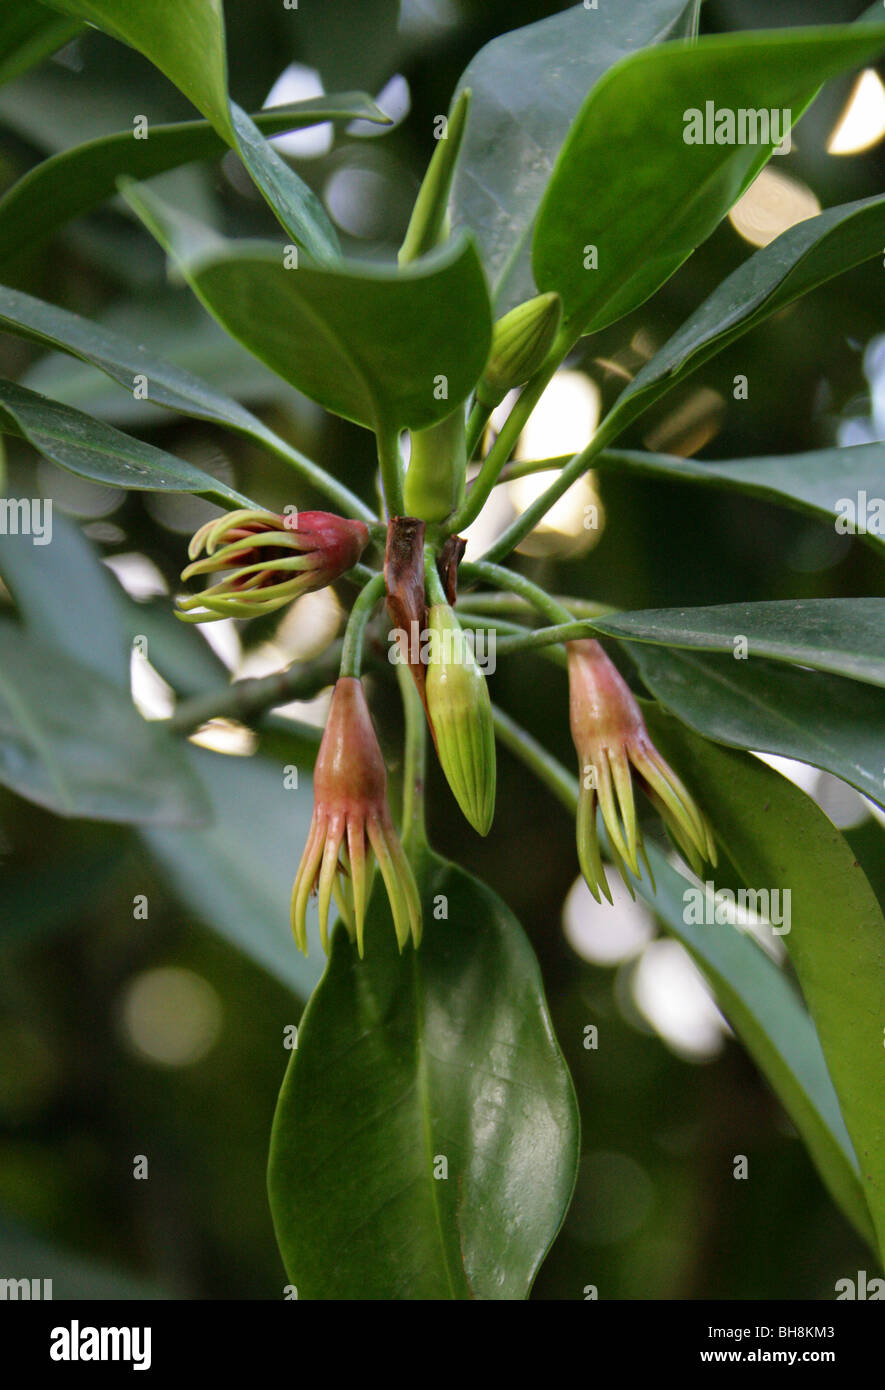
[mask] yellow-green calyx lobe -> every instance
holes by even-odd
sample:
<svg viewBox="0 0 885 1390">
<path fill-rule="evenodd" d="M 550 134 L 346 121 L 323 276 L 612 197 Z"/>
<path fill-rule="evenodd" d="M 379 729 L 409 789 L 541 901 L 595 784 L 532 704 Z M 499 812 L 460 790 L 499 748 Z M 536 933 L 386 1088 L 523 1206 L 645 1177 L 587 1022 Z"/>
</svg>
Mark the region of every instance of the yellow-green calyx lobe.
<svg viewBox="0 0 885 1390">
<path fill-rule="evenodd" d="M 542 366 L 550 351 L 559 329 L 562 313 L 562 304 L 558 294 L 551 292 L 536 297 L 517 306 L 494 324 L 490 358 L 477 390 L 477 401 L 489 408 L 496 407 L 508 392 L 524 384 Z"/>
<path fill-rule="evenodd" d="M 407 514 L 428 522 L 442 522 L 460 506 L 464 496 L 467 470 L 465 421 L 463 409 L 459 406 L 439 423 L 424 430 L 411 432 L 411 454 L 404 485 L 404 503 Z"/>
<path fill-rule="evenodd" d="M 427 616 L 428 650 L 426 685 L 427 706 L 438 757 L 453 794 L 468 821 L 482 835 L 488 834 L 494 814 L 496 775 L 495 743 L 491 704 L 485 678 L 476 661 L 469 636 L 462 629 L 449 604 L 440 603 L 429 607 Z"/>
</svg>

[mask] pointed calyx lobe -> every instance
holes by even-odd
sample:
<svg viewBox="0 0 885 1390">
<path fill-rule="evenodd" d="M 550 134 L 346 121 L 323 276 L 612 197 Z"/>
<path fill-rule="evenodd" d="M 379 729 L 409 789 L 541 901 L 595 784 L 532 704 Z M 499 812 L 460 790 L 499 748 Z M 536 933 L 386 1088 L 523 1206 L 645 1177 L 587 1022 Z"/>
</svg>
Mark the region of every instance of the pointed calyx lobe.
<svg viewBox="0 0 885 1390">
<path fill-rule="evenodd" d="M 704 861 L 717 862 L 711 829 L 684 784 L 653 744 L 636 701 L 623 678 L 597 641 L 589 639 L 567 643 L 571 732 L 579 760 L 580 787 L 577 822 L 577 846 L 580 865 L 588 886 L 598 902 L 600 893 L 612 900 L 601 859 L 596 820 L 597 802 L 608 837 L 612 860 L 630 889 L 625 864 L 638 877 L 640 855 L 645 855 L 634 802 L 633 771 L 637 772 L 642 789 L 660 815 L 675 846 L 697 874 L 702 872 Z"/>
<path fill-rule="evenodd" d="M 332 895 L 362 957 L 365 917 L 376 860 L 380 868 L 390 905 L 400 950 L 411 935 L 417 946 L 421 932 L 421 907 L 415 880 L 392 820 L 387 797 L 387 773 L 360 679 L 342 676 L 337 682 L 314 773 L 314 810 L 309 835 L 294 882 L 291 911 L 293 932 L 301 949 L 307 953 L 306 912 L 311 892 L 318 891 L 321 939 L 328 951 L 328 922 Z"/>
</svg>

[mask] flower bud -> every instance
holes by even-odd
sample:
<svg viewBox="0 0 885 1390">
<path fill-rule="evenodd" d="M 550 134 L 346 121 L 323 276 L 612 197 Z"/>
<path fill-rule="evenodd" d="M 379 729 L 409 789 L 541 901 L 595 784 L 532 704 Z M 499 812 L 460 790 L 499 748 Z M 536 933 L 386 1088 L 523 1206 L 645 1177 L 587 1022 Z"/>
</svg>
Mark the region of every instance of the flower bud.
<svg viewBox="0 0 885 1390">
<path fill-rule="evenodd" d="M 716 853 L 711 830 L 687 789 L 651 742 L 640 708 L 621 675 L 596 640 L 580 640 L 567 643 L 572 738 L 579 757 L 580 788 L 577 821 L 577 848 L 582 872 L 593 896 L 600 901 L 600 892 L 612 901 L 600 855 L 596 821 L 597 800 L 602 814 L 613 861 L 632 892 L 624 864 L 638 877 L 640 854 L 651 876 L 636 815 L 631 768 L 638 773 L 640 785 L 661 817 L 677 849 L 696 872 L 701 874 L 705 859 L 715 865 Z"/>
<path fill-rule="evenodd" d="M 366 524 L 321 511 L 277 515 L 257 509 L 239 509 L 205 524 L 196 532 L 189 545 L 190 564 L 181 574 L 184 582 L 196 575 L 225 572 L 225 577 L 199 594 L 180 598 L 177 616 L 186 622 L 206 622 L 228 617 L 250 618 L 276 610 L 304 594 L 325 587 L 355 565 L 370 539 Z"/>
<path fill-rule="evenodd" d="M 524 384 L 543 364 L 551 349 L 561 322 L 562 303 L 558 294 L 551 292 L 533 298 L 517 306 L 494 324 L 491 354 L 476 393 L 478 402 L 488 408 L 496 407 L 509 391 Z"/>
<path fill-rule="evenodd" d="M 482 835 L 489 833 L 494 813 L 496 776 L 495 742 L 491 705 L 485 677 L 477 665 L 470 642 L 449 604 L 441 603 L 429 607 L 427 616 L 429 639 L 426 685 L 427 707 L 439 760 L 454 796 L 468 821 Z"/>
<path fill-rule="evenodd" d="M 377 859 L 389 900 L 400 950 L 411 935 L 417 947 L 421 934 L 421 904 L 413 873 L 394 826 L 387 799 L 387 774 L 360 679 L 344 676 L 337 681 L 313 776 L 315 804 L 308 838 L 294 882 L 291 910 L 293 932 L 300 949 L 307 953 L 306 911 L 311 892 L 318 891 L 321 940 L 328 952 L 328 918 L 333 894 L 350 934 L 355 937 L 359 953 L 363 956 L 365 915 Z"/>
</svg>

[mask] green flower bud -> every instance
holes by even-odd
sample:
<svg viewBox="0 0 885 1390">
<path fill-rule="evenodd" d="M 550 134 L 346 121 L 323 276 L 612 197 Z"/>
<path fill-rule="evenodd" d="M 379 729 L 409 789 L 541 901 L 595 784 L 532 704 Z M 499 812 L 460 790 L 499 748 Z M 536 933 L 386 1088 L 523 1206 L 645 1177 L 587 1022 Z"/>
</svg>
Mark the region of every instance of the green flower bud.
<svg viewBox="0 0 885 1390">
<path fill-rule="evenodd" d="M 477 401 L 489 408 L 496 407 L 509 391 L 524 384 L 541 367 L 549 353 L 559 329 L 562 313 L 562 303 L 557 293 L 549 292 L 531 299 L 517 306 L 495 323 L 490 358 L 477 389 Z"/>
<path fill-rule="evenodd" d="M 444 521 L 463 501 L 467 472 L 465 419 L 463 409 L 459 406 L 439 423 L 422 430 L 412 431 L 410 460 L 404 483 L 404 505 L 407 514 L 428 522 Z"/>
<path fill-rule="evenodd" d="M 429 639 L 426 684 L 427 706 L 438 757 L 450 787 L 464 815 L 477 832 L 485 836 L 490 829 L 494 813 L 496 774 L 495 744 L 491 704 L 485 678 L 476 662 L 470 642 L 449 604 L 439 603 L 429 607 L 427 618 Z"/>
</svg>

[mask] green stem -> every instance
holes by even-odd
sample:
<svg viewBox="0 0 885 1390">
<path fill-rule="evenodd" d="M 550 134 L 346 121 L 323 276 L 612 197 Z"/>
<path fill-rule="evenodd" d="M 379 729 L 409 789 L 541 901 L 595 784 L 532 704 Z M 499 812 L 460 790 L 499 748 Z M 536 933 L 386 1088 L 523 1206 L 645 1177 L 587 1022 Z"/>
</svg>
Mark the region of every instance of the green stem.
<svg viewBox="0 0 885 1390">
<path fill-rule="evenodd" d="M 492 593 L 478 592 L 471 592 L 467 600 L 472 611 L 479 611 L 489 614 L 524 614 L 535 609 L 533 604 L 515 594 L 501 591 Z M 612 606 L 567 595 L 563 596 L 553 595 L 553 599 L 565 607 L 574 618 L 595 619 L 616 611 Z"/>
<path fill-rule="evenodd" d="M 447 526 L 452 534 L 461 533 L 477 518 L 495 485 L 526 423 L 557 368 L 559 362 L 554 360 L 539 372 L 521 393 L 484 461 L 463 502 Z"/>
<path fill-rule="evenodd" d="M 426 723 L 424 709 L 412 676 L 406 665 L 397 665 L 397 672 L 405 718 L 405 731 L 402 836 L 405 849 L 412 854 L 426 848 L 428 843 L 425 823 Z"/>
<path fill-rule="evenodd" d="M 345 486 L 332 477 L 321 467 L 273 432 L 268 430 L 262 432 L 262 437 L 269 448 L 298 472 L 302 479 L 330 500 L 342 514 L 368 522 L 374 522 L 377 518 L 369 506 Z"/>
<path fill-rule="evenodd" d="M 404 515 L 403 486 L 404 478 L 402 460 L 399 445 L 399 430 L 386 424 L 381 424 L 376 432 L 378 456 L 381 471 L 382 485 L 387 513 L 389 517 Z"/>
<path fill-rule="evenodd" d="M 579 794 L 578 780 L 572 775 L 530 734 L 494 703 L 492 707 L 495 731 L 498 739 L 538 777 L 554 794 L 572 815 L 576 814 Z"/>
<path fill-rule="evenodd" d="M 473 407 L 468 418 L 466 444 L 467 459 L 471 460 L 481 441 L 492 412 L 489 408 L 477 402 Z"/>
<path fill-rule="evenodd" d="M 525 386 L 498 435 L 466 497 L 449 525 L 451 533 L 461 532 L 477 518 L 495 485 L 525 425 L 553 376 L 580 336 L 568 325 L 563 325 L 558 334 L 546 362 Z"/>
<path fill-rule="evenodd" d="M 501 535 L 483 556 L 484 561 L 497 561 L 504 558 L 523 541 L 555 503 L 589 468 L 595 457 L 603 451 L 618 430 L 607 429 L 604 424 L 584 450 L 574 456 L 562 470 L 559 476 Z"/>
<path fill-rule="evenodd" d="M 234 718 L 244 723 L 261 715 L 273 707 L 295 700 L 310 700 L 335 681 L 338 673 L 342 644 L 337 641 L 319 656 L 307 663 L 299 663 L 286 670 L 264 677 L 241 680 L 212 692 L 197 695 L 181 701 L 165 726 L 175 732 L 190 733 L 212 719 L 220 717 Z"/>
<path fill-rule="evenodd" d="M 430 545 L 426 545 L 424 551 L 425 585 L 427 599 L 431 605 L 448 604 L 448 599 L 443 587 L 437 568 L 435 552 Z"/>
<path fill-rule="evenodd" d="M 463 564 L 460 570 L 461 584 L 466 585 L 476 578 L 496 588 L 503 589 L 522 597 L 554 624 L 570 624 L 574 621 L 572 613 L 555 599 L 525 577 L 509 569 L 482 560 Z"/>
<path fill-rule="evenodd" d="M 497 645 L 497 650 L 503 654 L 510 654 L 524 650 L 539 649 L 549 646 L 597 636 L 592 622 L 584 620 L 565 623 L 538 629 L 515 636 L 505 636 Z"/>
<path fill-rule="evenodd" d="M 340 670 L 340 677 L 359 677 L 361 672 L 364 640 L 366 628 L 377 603 L 385 591 L 385 579 L 383 573 L 377 573 L 364 587 L 355 601 L 349 617 L 342 648 Z"/>
<path fill-rule="evenodd" d="M 497 642 L 499 636 L 506 642 L 511 639 L 520 640 L 526 633 L 526 629 L 518 624 L 470 611 L 458 610 L 459 621 L 464 628 L 471 627 L 496 633 L 496 653 L 498 649 Z M 534 649 L 539 656 L 554 664 L 563 668 L 567 668 L 567 655 L 561 646 L 542 646 Z"/>
</svg>

